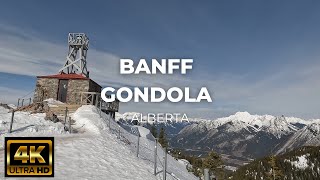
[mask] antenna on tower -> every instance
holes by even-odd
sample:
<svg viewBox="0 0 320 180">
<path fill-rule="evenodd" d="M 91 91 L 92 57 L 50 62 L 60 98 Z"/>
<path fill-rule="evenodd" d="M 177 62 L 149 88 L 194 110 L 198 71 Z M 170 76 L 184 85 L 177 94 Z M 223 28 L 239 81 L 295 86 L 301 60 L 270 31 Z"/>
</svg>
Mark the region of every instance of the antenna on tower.
<svg viewBox="0 0 320 180">
<path fill-rule="evenodd" d="M 87 52 L 89 44 L 89 40 L 87 36 L 83 33 L 69 33 L 68 36 L 68 41 L 69 49 L 68 53 L 64 67 L 59 70 L 60 73 L 67 73 L 65 74 L 77 73 L 81 74 L 87 77 L 89 77 L 89 72 L 87 69 L 87 62 L 86 60 Z"/>
</svg>

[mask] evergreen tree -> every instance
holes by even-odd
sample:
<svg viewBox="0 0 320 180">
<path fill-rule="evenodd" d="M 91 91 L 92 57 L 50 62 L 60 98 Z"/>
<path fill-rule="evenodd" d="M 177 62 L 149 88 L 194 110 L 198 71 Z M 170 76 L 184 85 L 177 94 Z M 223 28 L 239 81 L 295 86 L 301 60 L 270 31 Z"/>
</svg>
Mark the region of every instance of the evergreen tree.
<svg viewBox="0 0 320 180">
<path fill-rule="evenodd" d="M 163 148 L 167 148 L 168 146 L 168 142 L 166 138 L 166 136 L 165 129 L 162 127 L 161 127 L 158 139 L 158 141 L 161 145 Z"/>
<path fill-rule="evenodd" d="M 158 132 L 157 134 L 157 127 L 156 129 L 154 122 L 151 127 L 151 130 L 150 131 L 152 135 L 156 138 L 157 138 L 158 134 L 157 136 Z"/>
<path fill-rule="evenodd" d="M 282 173 L 279 167 L 277 166 L 276 161 L 276 157 L 272 155 L 272 157 L 271 155 L 268 162 L 271 167 L 271 171 L 270 176 L 269 176 L 271 180 L 275 180 L 282 179 Z"/>
<path fill-rule="evenodd" d="M 208 168 L 210 172 L 211 172 L 219 179 L 224 179 L 225 177 L 224 178 L 223 162 L 220 155 L 213 151 L 211 151 L 208 155 L 203 161 L 203 168 Z"/>
<path fill-rule="evenodd" d="M 320 147 L 312 146 L 304 146 L 306 147 L 301 147 L 291 151 L 289 151 L 284 154 L 273 157 L 271 156 L 252 161 L 252 162 L 237 169 L 237 171 L 232 174 L 232 180 L 253 180 L 258 178 L 266 180 L 267 179 L 275 180 L 273 179 L 282 180 L 313 180 L 320 179 L 320 172 L 318 171 L 320 164 Z M 298 161 L 300 156 L 305 156 L 307 159 L 307 167 L 302 169 L 297 167 L 292 162 Z"/>
</svg>

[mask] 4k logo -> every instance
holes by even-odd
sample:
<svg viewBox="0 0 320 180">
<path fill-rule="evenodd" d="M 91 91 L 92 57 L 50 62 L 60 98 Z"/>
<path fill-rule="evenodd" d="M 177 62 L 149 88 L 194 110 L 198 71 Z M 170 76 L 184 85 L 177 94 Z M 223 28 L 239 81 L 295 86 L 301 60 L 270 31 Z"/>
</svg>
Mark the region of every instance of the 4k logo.
<svg viewBox="0 0 320 180">
<path fill-rule="evenodd" d="M 5 137 L 5 147 L 6 151 L 5 160 L 5 176 L 8 177 L 54 177 L 54 149 L 53 151 L 54 137 Z"/>
</svg>

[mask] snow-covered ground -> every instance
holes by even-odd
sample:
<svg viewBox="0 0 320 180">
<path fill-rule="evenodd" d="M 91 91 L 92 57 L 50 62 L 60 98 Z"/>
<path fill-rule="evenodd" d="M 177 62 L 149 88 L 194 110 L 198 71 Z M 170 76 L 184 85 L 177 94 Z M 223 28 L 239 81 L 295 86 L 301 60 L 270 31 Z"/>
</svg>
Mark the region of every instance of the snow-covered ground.
<svg viewBox="0 0 320 180">
<path fill-rule="evenodd" d="M 4 136 L 55 136 L 55 179 L 92 179 L 125 180 L 132 179 L 143 180 L 162 179 L 161 167 L 163 152 L 161 148 L 158 148 L 158 172 L 161 172 L 156 176 L 153 175 L 153 164 L 152 160 L 153 154 L 154 142 L 146 138 L 150 134 L 144 129 L 140 128 L 139 131 L 143 135 L 140 139 L 140 147 L 139 159 L 135 154 L 133 147 L 134 143 L 131 143 L 136 137 L 126 132 L 122 132 L 122 138 L 126 138 L 127 144 L 123 140 L 117 138 L 117 134 L 114 134 L 109 130 L 107 120 L 108 117 L 105 113 L 101 119 L 99 113 L 94 106 L 81 106 L 72 116 L 76 123 L 72 128 L 82 133 L 72 134 L 64 133 L 64 128 L 62 122 L 54 123 L 44 119 L 45 114 L 31 114 L 27 112 L 16 112 L 13 127 L 13 133 L 9 134 L 7 132 L 9 127 L 11 115 L 6 108 L 0 107 L 0 151 L 4 152 Z M 176 179 L 187 180 L 198 179 L 187 171 L 184 165 L 180 163 L 170 156 L 168 156 L 168 171 L 167 179 Z M 4 163 L 0 163 L 0 169 L 4 169 Z M 0 162 L 3 162 L 3 156 L 0 156 Z M 4 178 L 2 175 L 0 178 Z M 117 125 L 114 121 L 115 126 Z"/>
<path fill-rule="evenodd" d="M 303 170 L 311 166 L 308 165 L 308 161 L 307 156 L 308 158 L 309 154 L 306 155 L 302 155 L 297 157 L 297 160 L 294 161 L 286 160 L 285 161 L 289 162 L 294 166 L 299 169 L 302 169 Z M 313 165 L 310 167 L 313 168 Z"/>
<path fill-rule="evenodd" d="M 51 107 L 57 107 L 57 106 L 65 103 L 52 99 L 54 98 L 50 98 L 43 101 L 47 102 L 48 106 Z"/>
<path fill-rule="evenodd" d="M 141 137 L 146 138 L 152 141 L 154 141 L 154 138 L 149 129 L 146 128 L 141 126 L 136 126 L 136 125 L 132 127 L 137 128 Z"/>
<path fill-rule="evenodd" d="M 59 123 L 54 123 L 50 121 L 48 121 L 44 119 L 45 115 L 44 113 L 32 114 L 31 114 L 27 112 L 23 112 L 19 111 L 15 112 L 12 130 L 12 134 L 8 134 L 8 131 L 10 126 L 11 116 L 12 116 L 11 112 L 3 107 L 0 106 L 0 133 L 1 137 L 0 142 L 0 149 L 3 148 L 4 138 L 6 136 L 11 136 L 30 135 L 34 134 L 37 136 L 41 135 L 39 134 L 47 135 L 56 135 L 65 134 L 63 124 Z"/>
</svg>

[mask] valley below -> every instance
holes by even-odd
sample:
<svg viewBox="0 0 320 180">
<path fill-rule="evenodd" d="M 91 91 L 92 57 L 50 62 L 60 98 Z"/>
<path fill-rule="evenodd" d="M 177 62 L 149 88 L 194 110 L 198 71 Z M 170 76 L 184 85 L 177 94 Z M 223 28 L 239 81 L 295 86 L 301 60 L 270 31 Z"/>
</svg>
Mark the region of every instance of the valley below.
<svg viewBox="0 0 320 180">
<path fill-rule="evenodd" d="M 320 145 L 320 119 L 305 120 L 300 118 L 280 116 L 264 115 L 252 115 L 247 112 L 238 112 L 233 115 L 226 117 L 211 120 L 201 119 L 193 119 L 187 123 L 162 123 L 154 124 L 158 130 L 162 127 L 166 129 L 168 139 L 170 148 L 181 150 L 188 154 L 200 157 L 205 157 L 210 151 L 214 151 L 220 154 L 226 166 L 229 166 L 237 168 L 249 163 L 255 159 L 267 156 L 282 154 L 288 151 L 304 146 L 315 146 Z M 119 114 L 117 118 L 127 122 L 130 118 L 129 112 L 121 115 Z M 154 125 L 148 124 L 141 124 L 149 129 Z"/>
</svg>

